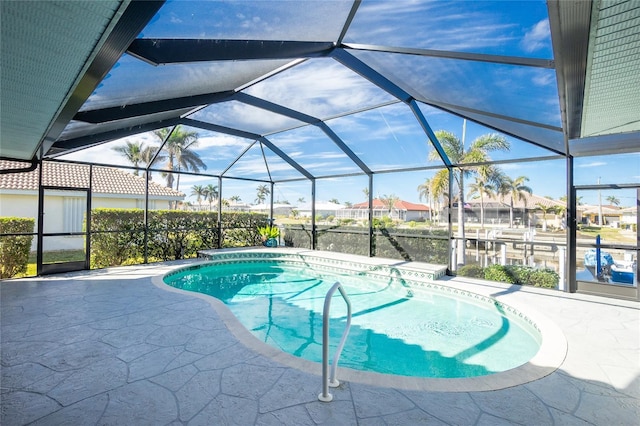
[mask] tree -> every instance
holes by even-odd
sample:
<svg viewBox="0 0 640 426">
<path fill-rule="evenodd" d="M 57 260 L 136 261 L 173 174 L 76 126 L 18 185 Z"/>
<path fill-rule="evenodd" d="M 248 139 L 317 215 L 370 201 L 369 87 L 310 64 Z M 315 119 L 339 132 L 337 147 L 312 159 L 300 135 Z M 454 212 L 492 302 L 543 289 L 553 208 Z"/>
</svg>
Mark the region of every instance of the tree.
<svg viewBox="0 0 640 426">
<path fill-rule="evenodd" d="M 148 169 L 150 167 L 153 160 L 161 162 L 165 160 L 166 157 L 161 153 L 157 154 L 159 149 L 159 147 L 148 145 L 143 148 L 141 152 L 141 159 L 145 164 Z M 151 171 L 145 171 L 145 173 L 147 180 L 151 180 Z"/>
<path fill-rule="evenodd" d="M 394 194 L 392 194 L 388 196 L 387 195 L 383 195 L 380 199 L 389 212 L 389 216 L 391 219 L 393 210 L 395 208 L 395 204 L 399 201 L 399 197 Z"/>
<path fill-rule="evenodd" d="M 270 194 L 270 190 L 266 184 L 262 185 L 259 185 L 256 190 L 257 192 L 256 200 L 255 200 L 257 204 L 260 204 L 264 202 L 269 194 Z"/>
<path fill-rule="evenodd" d="M 470 190 L 468 194 L 470 197 L 476 195 L 480 196 L 481 222 L 481 227 L 484 227 L 485 219 L 485 208 L 484 198 L 485 196 L 490 197 L 494 194 L 502 175 L 501 171 L 497 168 L 490 166 L 483 166 L 478 169 L 478 173 L 475 177 L 475 182 L 470 185 Z"/>
<path fill-rule="evenodd" d="M 230 201 L 234 203 L 239 203 L 241 201 L 241 197 L 237 195 L 234 195 L 229 198 Z"/>
<path fill-rule="evenodd" d="M 198 172 L 207 168 L 206 164 L 202 161 L 198 153 L 192 150 L 198 146 L 198 136 L 196 132 L 183 130 L 181 126 L 176 126 L 173 132 L 169 135 L 170 130 L 166 128 L 155 130 L 154 134 L 163 142 L 169 134 L 168 139 L 162 149 L 166 152 L 167 160 L 165 167 L 167 171 L 164 175 L 167 181 L 167 187 L 173 188 L 174 178 L 173 170 L 180 172 L 181 170 Z M 180 173 L 174 182 L 176 182 L 176 190 L 179 190 Z"/>
<path fill-rule="evenodd" d="M 117 152 L 127 159 L 135 168 L 134 175 L 138 176 L 139 174 L 138 168 L 140 163 L 143 161 L 142 154 L 145 148 L 143 144 L 139 141 L 135 142 L 131 142 L 127 141 L 125 145 L 113 147 L 112 146 L 112 150 Z"/>
<path fill-rule="evenodd" d="M 362 191 L 368 201 L 369 198 L 369 189 L 368 187 L 364 187 Z"/>
<path fill-rule="evenodd" d="M 520 176 L 514 179 L 512 179 L 505 175 L 498 189 L 498 191 L 501 197 L 509 196 L 510 204 L 510 227 L 513 227 L 514 215 L 514 199 L 524 200 L 524 210 L 526 213 L 526 198 L 525 193 L 532 194 L 532 189 L 524 184 L 524 183 L 529 181 L 529 178 L 525 176 Z"/>
<path fill-rule="evenodd" d="M 559 197 L 559 200 L 563 202 L 566 206 L 568 198 L 566 195 L 564 196 Z M 576 205 L 582 205 L 582 196 L 580 196 L 576 198 Z"/>
<path fill-rule="evenodd" d="M 212 210 L 212 206 L 213 200 L 215 200 L 219 197 L 218 189 L 217 185 L 209 184 L 204 188 L 204 196 L 207 201 L 208 201 L 209 205 L 209 210 L 211 211 Z"/>
<path fill-rule="evenodd" d="M 547 230 L 547 226 L 546 217 L 547 213 L 554 211 L 556 211 L 556 207 L 554 206 L 546 206 L 542 204 L 538 203 L 535 206 L 543 212 L 543 225 L 542 230 L 545 231 Z"/>
<path fill-rule="evenodd" d="M 614 196 L 612 195 L 608 196 L 607 195 L 606 200 L 612 205 L 618 206 L 620 204 L 620 200 Z"/>
<path fill-rule="evenodd" d="M 491 134 L 481 135 L 472 142 L 467 150 L 463 140 L 458 139 L 452 132 L 441 130 L 434 133 L 452 164 L 457 165 L 453 170 L 453 179 L 457 189 L 458 213 L 458 263 L 464 264 L 465 231 L 464 226 L 464 180 L 477 172 L 479 166 L 464 166 L 465 163 L 485 163 L 490 161 L 489 153 L 496 150 L 509 151 L 510 145 L 506 138 L 497 134 Z M 432 185 L 439 190 L 434 193 L 441 193 L 445 187 L 445 181 L 449 181 L 449 169 L 442 169 L 434 175 Z M 429 160 L 435 160 L 441 158 L 436 150 L 429 152 Z"/>
<path fill-rule="evenodd" d="M 339 200 L 337 198 L 333 198 L 329 200 L 328 201 L 328 202 L 336 204 L 340 204 Z"/>
<path fill-rule="evenodd" d="M 431 179 L 427 178 L 424 183 L 420 184 L 417 188 L 418 193 L 419 197 L 419 200 L 425 200 L 429 208 L 429 220 L 432 220 L 432 210 L 431 187 Z"/>
<path fill-rule="evenodd" d="M 192 188 L 191 195 L 195 195 L 197 198 L 197 202 L 200 207 L 203 198 L 206 198 L 207 192 L 204 186 L 200 185 L 193 185 Z"/>
<path fill-rule="evenodd" d="M 297 203 L 305 203 L 305 197 L 299 197 L 297 201 L 299 202 Z"/>
</svg>

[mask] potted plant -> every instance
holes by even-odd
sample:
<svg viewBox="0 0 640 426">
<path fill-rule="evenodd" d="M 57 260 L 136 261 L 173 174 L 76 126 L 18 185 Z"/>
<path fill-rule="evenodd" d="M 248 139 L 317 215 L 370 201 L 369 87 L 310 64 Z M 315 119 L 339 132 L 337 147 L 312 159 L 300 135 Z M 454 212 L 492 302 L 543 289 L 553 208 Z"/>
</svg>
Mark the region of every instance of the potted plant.
<svg viewBox="0 0 640 426">
<path fill-rule="evenodd" d="M 268 225 L 263 227 L 259 227 L 258 230 L 259 233 L 264 246 L 269 247 L 278 247 L 278 238 L 280 234 L 279 228 L 275 226 Z"/>
</svg>

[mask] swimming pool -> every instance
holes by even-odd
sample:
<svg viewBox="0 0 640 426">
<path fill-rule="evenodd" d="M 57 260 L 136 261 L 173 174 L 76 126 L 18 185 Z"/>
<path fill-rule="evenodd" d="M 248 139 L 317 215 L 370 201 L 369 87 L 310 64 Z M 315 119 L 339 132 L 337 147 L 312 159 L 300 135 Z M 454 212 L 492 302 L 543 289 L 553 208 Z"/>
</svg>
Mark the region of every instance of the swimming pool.
<svg viewBox="0 0 640 426">
<path fill-rule="evenodd" d="M 260 340 L 287 353 L 316 362 L 321 361 L 322 325 L 322 309 L 326 292 L 335 281 L 340 281 L 351 299 L 353 307 L 352 329 L 340 361 L 340 367 L 404 376 L 436 378 L 479 377 L 510 370 L 526 363 L 537 354 L 541 341 L 541 334 L 535 323 L 520 312 L 491 298 L 437 284 L 432 277 L 440 273 L 401 267 L 362 265 L 336 260 L 320 262 L 310 257 L 256 253 L 244 256 L 237 253 L 232 257 L 217 256 L 215 263 L 197 265 L 175 271 L 165 277 L 166 283 L 180 289 L 208 294 L 222 300 L 241 323 Z M 346 308 L 336 300 L 332 307 L 331 342 L 336 345 L 344 328 Z"/>
</svg>

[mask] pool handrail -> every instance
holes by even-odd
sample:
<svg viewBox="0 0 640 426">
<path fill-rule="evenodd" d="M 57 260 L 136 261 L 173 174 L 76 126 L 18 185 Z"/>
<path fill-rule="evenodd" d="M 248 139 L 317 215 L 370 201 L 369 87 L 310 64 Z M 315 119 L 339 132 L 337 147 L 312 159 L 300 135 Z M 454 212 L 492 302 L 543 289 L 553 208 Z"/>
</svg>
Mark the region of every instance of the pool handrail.
<svg viewBox="0 0 640 426">
<path fill-rule="evenodd" d="M 323 313 L 323 335 L 322 380 L 322 393 L 318 395 L 318 399 L 323 402 L 328 402 L 332 401 L 333 397 L 328 391 L 328 387 L 339 387 L 339 382 L 336 378 L 337 365 L 347 337 L 349 333 L 351 324 L 351 303 L 344 289 L 340 283 L 336 282 L 328 291 L 325 298 Z M 347 323 L 339 344 L 334 355 L 331 371 L 331 376 L 329 380 L 328 375 L 329 341 L 329 313 L 332 296 L 338 289 L 347 306 Z"/>
</svg>

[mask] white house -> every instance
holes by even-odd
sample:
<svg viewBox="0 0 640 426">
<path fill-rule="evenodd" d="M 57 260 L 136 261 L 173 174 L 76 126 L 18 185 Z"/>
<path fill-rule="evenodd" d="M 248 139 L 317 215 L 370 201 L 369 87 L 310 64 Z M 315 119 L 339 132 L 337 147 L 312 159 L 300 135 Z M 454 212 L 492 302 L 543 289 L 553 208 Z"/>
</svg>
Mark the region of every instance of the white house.
<svg viewBox="0 0 640 426">
<path fill-rule="evenodd" d="M 273 212 L 274 216 L 279 215 L 290 216 L 291 212 L 295 207 L 289 204 L 273 203 Z M 270 204 L 264 203 L 259 204 L 250 206 L 249 211 L 256 213 L 263 213 L 270 214 Z"/>
<path fill-rule="evenodd" d="M 331 202 L 324 202 L 320 201 L 315 203 L 315 212 L 316 216 L 326 217 L 329 216 L 337 216 L 337 212 L 345 207 L 343 205 Z M 312 207 L 312 203 L 308 202 L 309 203 L 303 203 L 299 205 L 295 208 L 299 213 L 300 217 L 311 217 Z"/>
<path fill-rule="evenodd" d="M 430 208 L 423 204 L 412 203 L 404 200 L 397 200 L 390 212 L 388 206 L 381 200 L 376 197 L 373 201 L 373 218 L 381 218 L 388 215 L 393 220 L 407 221 L 426 220 L 430 218 Z M 361 202 L 350 207 L 346 207 L 337 211 L 336 218 L 344 219 L 367 220 L 369 206 L 368 202 Z"/>
<path fill-rule="evenodd" d="M 89 187 L 91 191 L 91 208 L 144 208 L 146 181 L 144 177 L 137 176 L 119 169 L 94 166 L 92 171 L 91 186 L 89 181 L 90 171 L 87 165 L 56 162 L 43 162 L 42 186 L 51 188 L 44 191 L 44 233 L 57 233 L 81 232 L 86 210 L 86 195 Z M 35 219 L 37 228 L 39 170 L 28 172 L 0 174 L 0 217 L 30 217 Z M 185 194 L 151 181 L 149 181 L 149 209 L 169 209 L 171 202 L 183 201 Z M 83 248 L 84 238 L 57 236 L 45 239 L 45 245 L 51 249 L 61 250 Z M 0 170 L 8 169 L 23 168 L 22 163 L 0 160 Z M 68 190 L 63 188 L 77 188 L 77 190 Z M 35 249 L 35 240 L 31 249 Z"/>
</svg>

